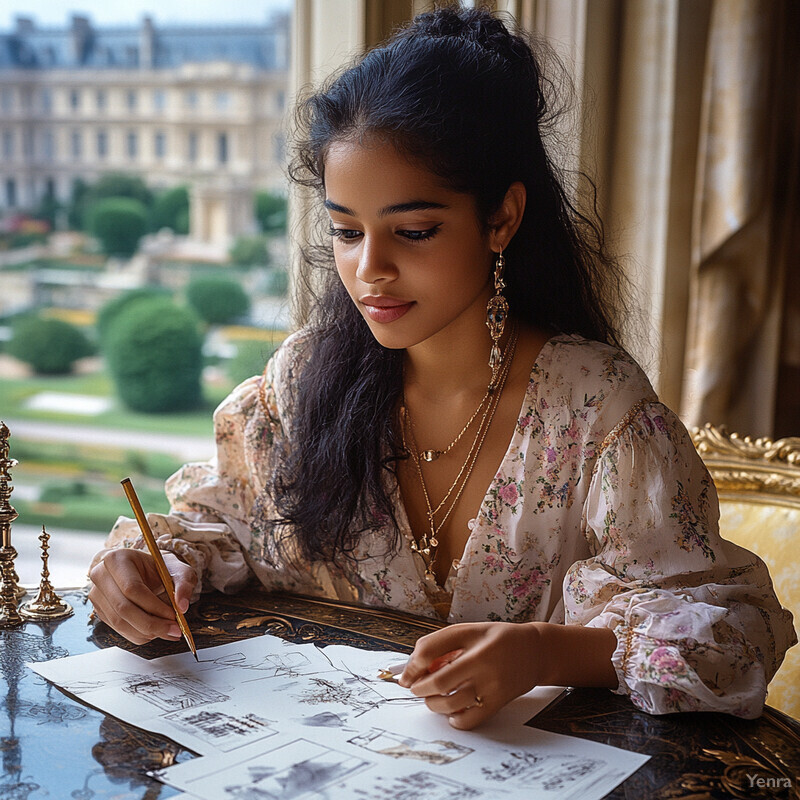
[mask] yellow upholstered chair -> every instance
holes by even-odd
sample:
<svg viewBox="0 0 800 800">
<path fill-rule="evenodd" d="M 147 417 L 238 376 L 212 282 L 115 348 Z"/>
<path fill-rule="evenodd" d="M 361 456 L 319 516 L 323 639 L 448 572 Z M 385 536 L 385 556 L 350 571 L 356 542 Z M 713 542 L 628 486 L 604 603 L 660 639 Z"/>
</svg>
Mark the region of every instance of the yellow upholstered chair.
<svg viewBox="0 0 800 800">
<path fill-rule="evenodd" d="M 720 528 L 723 537 L 756 553 L 764 560 L 770 571 L 778 598 L 785 607 L 792 611 L 796 628 L 800 638 L 800 438 L 789 438 L 776 441 L 739 436 L 708 424 L 702 428 L 694 428 L 691 433 L 695 446 L 712 474 L 720 497 Z M 800 720 L 800 644 L 789 651 L 781 667 L 768 687 L 768 704 Z"/>
</svg>

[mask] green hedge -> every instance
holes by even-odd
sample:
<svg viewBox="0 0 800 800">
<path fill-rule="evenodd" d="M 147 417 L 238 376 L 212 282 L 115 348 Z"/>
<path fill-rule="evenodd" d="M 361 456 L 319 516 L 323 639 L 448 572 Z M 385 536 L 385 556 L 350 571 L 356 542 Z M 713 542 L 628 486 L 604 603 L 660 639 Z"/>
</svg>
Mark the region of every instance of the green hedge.
<svg viewBox="0 0 800 800">
<path fill-rule="evenodd" d="M 18 320 L 12 327 L 12 338 L 7 347 L 7 353 L 30 365 L 37 374 L 67 374 L 71 372 L 74 362 L 93 353 L 94 349 L 89 341 L 79 328 L 62 320 L 31 316 L 27 316 Z"/>
<path fill-rule="evenodd" d="M 225 278 L 208 277 L 196 279 L 190 282 L 186 289 L 186 296 L 189 303 L 203 320 L 210 324 L 225 324 L 243 315 L 250 309 L 250 300 L 242 287 L 238 282 Z"/>
<path fill-rule="evenodd" d="M 129 409 L 149 413 L 167 412 L 195 408 L 202 402 L 201 376 L 202 370 L 202 337 L 199 331 L 199 321 L 190 310 L 158 300 L 130 304 L 111 326 L 106 337 L 105 350 L 110 372 L 115 382 L 120 399 Z"/>
</svg>

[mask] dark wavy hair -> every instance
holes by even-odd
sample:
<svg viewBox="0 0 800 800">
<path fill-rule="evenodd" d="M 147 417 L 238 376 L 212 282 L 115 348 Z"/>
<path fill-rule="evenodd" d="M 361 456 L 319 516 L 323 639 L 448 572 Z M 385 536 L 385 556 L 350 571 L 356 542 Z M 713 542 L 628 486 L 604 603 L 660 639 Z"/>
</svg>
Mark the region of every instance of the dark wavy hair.
<svg viewBox="0 0 800 800">
<path fill-rule="evenodd" d="M 449 188 L 472 195 L 484 227 L 514 181 L 522 181 L 529 197 L 520 227 L 506 250 L 506 296 L 515 317 L 539 328 L 618 344 L 611 299 L 619 296 L 623 277 L 617 264 L 604 251 L 601 223 L 578 211 L 567 195 L 562 179 L 548 155 L 541 135 L 554 121 L 549 98 L 554 86 L 545 79 L 528 41 L 486 10 L 446 7 L 421 15 L 298 105 L 299 136 L 289 176 L 324 197 L 326 152 L 333 142 L 376 136 L 442 179 Z M 351 557 L 360 537 L 396 518 L 385 478 L 401 457 L 393 421 L 402 386 L 402 353 L 379 345 L 337 277 L 329 240 L 327 245 L 307 246 L 302 253 L 316 277 L 307 288 L 314 297 L 304 336 L 302 364 L 290 385 L 291 428 L 274 452 L 267 494 L 278 514 L 273 523 L 289 533 L 301 556 L 336 563 Z"/>
</svg>

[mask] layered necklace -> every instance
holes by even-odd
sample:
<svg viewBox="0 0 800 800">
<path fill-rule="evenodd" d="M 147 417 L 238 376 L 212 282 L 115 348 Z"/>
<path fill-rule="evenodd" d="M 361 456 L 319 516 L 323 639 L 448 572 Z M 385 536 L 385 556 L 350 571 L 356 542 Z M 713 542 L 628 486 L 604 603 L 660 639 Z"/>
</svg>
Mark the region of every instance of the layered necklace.
<svg viewBox="0 0 800 800">
<path fill-rule="evenodd" d="M 414 434 L 414 427 L 404 397 L 400 409 L 400 424 L 403 448 L 414 463 L 426 505 L 426 515 L 429 528 L 420 538 L 414 537 L 410 548 L 421 557 L 425 566 L 425 580 L 436 584 L 434 569 L 439 542 L 439 533 L 454 510 L 472 473 L 500 400 L 512 362 L 518 338 L 518 332 L 515 325 L 511 332 L 499 365 L 478 406 L 457 435 L 445 449 L 419 449 Z M 473 426 L 475 420 L 479 420 L 468 452 L 454 480 L 438 505 L 434 508 L 426 484 L 422 467 L 422 462 L 431 462 L 450 452 Z"/>
</svg>

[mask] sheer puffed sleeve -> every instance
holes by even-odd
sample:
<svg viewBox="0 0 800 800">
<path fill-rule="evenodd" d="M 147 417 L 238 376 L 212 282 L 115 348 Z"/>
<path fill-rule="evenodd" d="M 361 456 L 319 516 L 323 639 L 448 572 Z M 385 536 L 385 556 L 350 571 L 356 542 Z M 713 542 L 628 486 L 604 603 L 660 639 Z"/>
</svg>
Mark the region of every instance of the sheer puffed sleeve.
<svg viewBox="0 0 800 800">
<path fill-rule="evenodd" d="M 298 570 L 277 558 L 264 562 L 263 555 L 268 548 L 260 541 L 255 543 L 250 521 L 253 505 L 261 493 L 270 450 L 283 434 L 287 412 L 284 406 L 285 386 L 292 377 L 292 363 L 297 354 L 296 336 L 284 344 L 270 361 L 263 376 L 250 378 L 236 388 L 216 410 L 214 416 L 216 456 L 208 462 L 186 464 L 166 482 L 166 493 L 172 509 L 168 515 L 149 513 L 147 517 L 161 550 L 173 552 L 194 568 L 199 580 L 194 596 L 203 590 L 238 591 L 254 574 L 267 589 L 282 589 L 313 594 L 330 594 L 317 579 L 314 569 Z M 105 547 L 145 547 L 136 522 L 122 516 L 111 531 Z M 254 551 L 263 558 L 253 558 Z"/>
<path fill-rule="evenodd" d="M 614 629 L 618 643 L 612 659 L 619 678 L 618 693 L 629 694 L 635 705 L 650 713 L 696 710 L 721 711 L 752 719 L 761 713 L 767 685 L 795 638 L 790 613 L 778 605 L 765 564 L 754 554 L 719 537 L 718 526 L 719 510 L 715 487 L 680 420 L 659 402 L 638 403 L 606 438 L 591 481 L 583 511 L 583 527 L 594 556 L 571 566 L 564 583 L 565 622 Z"/>
</svg>

